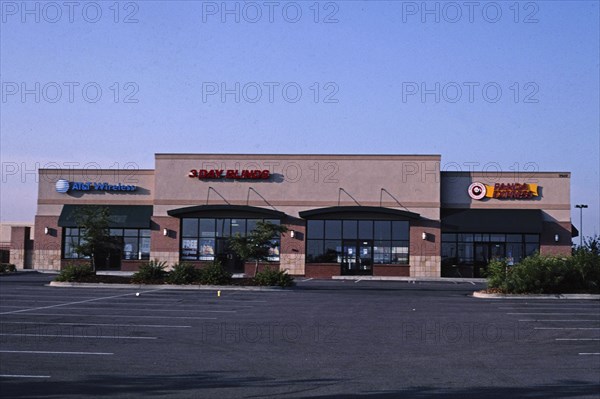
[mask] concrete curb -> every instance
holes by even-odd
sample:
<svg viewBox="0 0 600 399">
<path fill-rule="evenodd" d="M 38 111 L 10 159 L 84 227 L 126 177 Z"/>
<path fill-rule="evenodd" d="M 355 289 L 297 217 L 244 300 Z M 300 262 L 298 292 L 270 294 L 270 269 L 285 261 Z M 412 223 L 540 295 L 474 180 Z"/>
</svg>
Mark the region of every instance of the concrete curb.
<svg viewBox="0 0 600 399">
<path fill-rule="evenodd" d="M 106 271 L 102 270 L 100 271 L 96 271 L 96 275 L 109 276 L 120 276 L 129 277 L 133 276 L 136 272 L 132 271 Z M 248 278 L 247 274 L 241 273 L 234 274 L 236 273 L 232 274 L 232 279 L 237 279 Z"/>
<path fill-rule="evenodd" d="M 60 272 L 56 271 L 47 270 L 27 269 L 18 269 L 14 272 L 0 273 L 0 276 L 10 276 L 28 274 L 36 273 L 45 274 L 57 274 Z"/>
<path fill-rule="evenodd" d="M 477 291 L 473 292 L 472 296 L 476 298 L 499 299 L 554 299 L 589 300 L 593 300 L 600 301 L 600 295 L 594 294 L 532 294 L 528 295 L 520 294 L 499 294 L 485 293 Z"/>
<path fill-rule="evenodd" d="M 332 276 L 332 280 L 340 280 L 363 281 L 396 281 L 419 282 L 458 282 L 481 283 L 486 283 L 486 279 L 480 278 L 449 278 L 427 277 L 408 277 L 386 276 Z"/>
<path fill-rule="evenodd" d="M 66 288 L 70 287 L 85 288 L 106 288 L 129 289 L 154 289 L 177 290 L 201 290 L 224 291 L 281 291 L 285 289 L 280 287 L 243 286 L 232 286 L 192 285 L 181 285 L 159 284 L 135 284 L 103 283 L 91 283 L 61 282 L 53 281 L 46 285 L 47 286 Z"/>
</svg>

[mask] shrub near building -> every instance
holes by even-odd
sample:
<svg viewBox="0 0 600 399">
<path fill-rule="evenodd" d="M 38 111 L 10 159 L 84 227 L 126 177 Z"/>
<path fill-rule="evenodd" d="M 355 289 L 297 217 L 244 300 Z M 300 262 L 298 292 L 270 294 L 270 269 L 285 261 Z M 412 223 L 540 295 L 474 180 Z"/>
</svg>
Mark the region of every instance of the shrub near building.
<svg viewBox="0 0 600 399">
<path fill-rule="evenodd" d="M 488 288 L 502 293 L 521 294 L 550 294 L 581 293 L 600 294 L 600 255 L 598 251 L 598 238 L 592 238 L 587 241 L 585 245 L 574 250 L 571 257 L 542 256 L 538 254 L 531 256 L 514 266 L 508 266 L 505 260 L 491 262 L 488 268 Z"/>
<path fill-rule="evenodd" d="M 217 260 L 200 269 L 196 269 L 193 265 L 185 263 L 176 263 L 171 270 L 167 271 L 167 262 L 152 260 L 143 264 L 130 280 L 125 277 L 103 276 L 98 276 L 89 265 L 70 265 L 63 269 L 54 281 L 69 282 L 100 282 L 109 283 L 113 282 L 143 284 L 162 284 L 187 285 L 191 284 L 210 285 L 229 285 L 233 283 L 232 274 L 223 268 L 222 264 Z M 288 272 L 270 268 L 258 273 L 255 278 L 238 280 L 235 285 L 251 285 L 288 287 L 293 285 L 293 277 L 286 273 Z"/>
<path fill-rule="evenodd" d="M 0 274 L 16 272 L 16 267 L 14 264 L 6 263 L 1 263 L 0 266 Z"/>
<path fill-rule="evenodd" d="M 171 271 L 166 272 L 167 263 L 154 260 L 146 263 L 139 268 L 141 269 L 132 276 L 132 282 L 143 284 L 159 284 L 166 283 L 178 285 L 189 284 L 216 285 L 226 285 L 231 283 L 232 275 L 224 269 L 219 261 L 215 261 L 201 269 L 196 269 L 193 265 L 185 263 L 179 263 L 174 265 Z"/>
<path fill-rule="evenodd" d="M 61 282 L 92 282 L 96 274 L 95 273 L 90 265 L 69 264 L 65 268 L 61 270 L 59 274 L 54 280 Z"/>
</svg>

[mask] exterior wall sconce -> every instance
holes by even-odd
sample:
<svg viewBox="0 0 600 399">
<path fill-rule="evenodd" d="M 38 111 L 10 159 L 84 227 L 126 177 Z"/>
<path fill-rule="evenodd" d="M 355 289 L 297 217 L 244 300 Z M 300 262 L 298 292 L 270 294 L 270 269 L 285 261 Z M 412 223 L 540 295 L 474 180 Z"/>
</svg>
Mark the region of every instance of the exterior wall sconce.
<svg viewBox="0 0 600 399">
<path fill-rule="evenodd" d="M 290 232 L 290 237 L 293 238 L 295 237 L 295 232 L 296 231 L 292 230 Z"/>
<path fill-rule="evenodd" d="M 45 227 L 44 229 L 44 233 L 45 235 L 49 235 L 50 233 L 50 229 L 49 227 Z"/>
<path fill-rule="evenodd" d="M 559 242 L 559 235 L 557 234 L 554 235 L 554 240 L 555 242 Z"/>
<path fill-rule="evenodd" d="M 428 233 L 424 232 L 422 234 L 422 239 L 425 240 L 427 239 L 427 234 Z"/>
<path fill-rule="evenodd" d="M 164 236 L 168 236 L 169 234 L 169 230 L 166 228 L 163 229 L 163 234 Z"/>
</svg>

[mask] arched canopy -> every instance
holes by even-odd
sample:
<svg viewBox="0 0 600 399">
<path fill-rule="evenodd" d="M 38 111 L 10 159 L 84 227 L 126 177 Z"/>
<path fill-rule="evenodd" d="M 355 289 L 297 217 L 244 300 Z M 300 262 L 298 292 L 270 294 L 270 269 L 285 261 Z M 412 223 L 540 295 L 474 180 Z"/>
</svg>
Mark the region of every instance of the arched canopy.
<svg viewBox="0 0 600 399">
<path fill-rule="evenodd" d="M 280 219 L 284 217 L 286 213 L 275 210 L 251 206 L 235 205 L 224 205 L 204 205 L 181 208 L 170 210 L 166 213 L 170 216 L 181 218 L 184 217 L 217 217 L 260 218 Z"/>
<path fill-rule="evenodd" d="M 299 212 L 299 217 L 306 219 L 354 219 L 377 220 L 402 220 L 419 219 L 420 215 L 412 212 L 391 208 L 367 206 L 335 206 L 333 207 L 320 208 Z"/>
</svg>

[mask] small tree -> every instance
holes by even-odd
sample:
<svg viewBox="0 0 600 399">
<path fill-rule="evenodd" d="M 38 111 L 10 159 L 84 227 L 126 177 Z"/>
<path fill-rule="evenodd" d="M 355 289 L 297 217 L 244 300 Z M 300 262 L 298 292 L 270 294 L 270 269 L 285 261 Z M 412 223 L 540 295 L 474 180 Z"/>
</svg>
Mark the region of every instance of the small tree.
<svg viewBox="0 0 600 399">
<path fill-rule="evenodd" d="M 280 234 L 284 233 L 289 229 L 282 225 L 277 225 L 269 222 L 259 221 L 253 231 L 249 232 L 247 236 L 242 236 L 237 234 L 229 239 L 229 247 L 242 261 L 255 260 L 255 269 L 254 276 L 258 271 L 258 263 L 268 259 L 270 250 L 276 247 L 277 244 L 272 241 L 280 236 Z"/>
<path fill-rule="evenodd" d="M 96 272 L 96 266 L 100 257 L 105 256 L 112 249 L 117 249 L 119 244 L 109 235 L 109 224 L 110 210 L 106 207 L 96 206 L 80 207 L 75 215 L 76 223 L 81 230 L 80 235 L 80 243 L 75 247 L 75 251 L 81 255 L 90 257 L 92 270 Z"/>
</svg>

